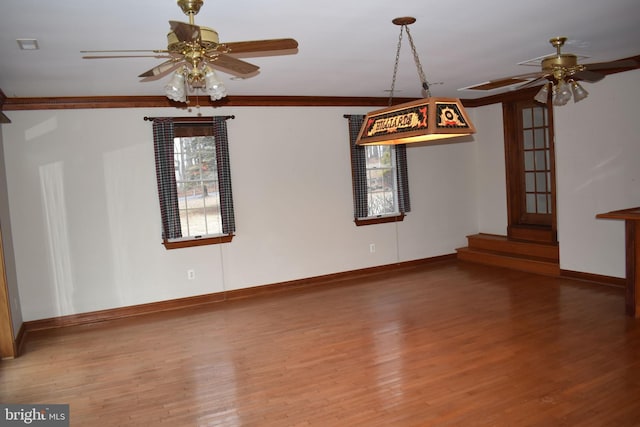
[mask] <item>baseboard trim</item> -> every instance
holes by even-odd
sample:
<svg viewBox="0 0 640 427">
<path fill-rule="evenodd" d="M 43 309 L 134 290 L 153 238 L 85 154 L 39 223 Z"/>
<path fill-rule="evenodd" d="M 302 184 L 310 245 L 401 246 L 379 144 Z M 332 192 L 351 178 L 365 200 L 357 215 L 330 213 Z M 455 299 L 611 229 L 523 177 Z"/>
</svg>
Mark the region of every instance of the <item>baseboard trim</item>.
<svg viewBox="0 0 640 427">
<path fill-rule="evenodd" d="M 308 288 L 312 286 L 337 284 L 338 282 L 402 270 L 440 262 L 456 260 L 456 253 L 397 263 L 295 280 L 234 290 L 136 305 L 63 316 L 24 322 L 21 328 L 20 342 L 24 341 L 24 337 L 28 332 L 89 324 L 148 314 L 181 309 L 232 300 L 261 296 L 278 292 Z"/>
<path fill-rule="evenodd" d="M 208 294 L 143 304 L 129 306 L 70 315 L 25 322 L 25 327 L 27 332 L 88 324 L 93 323 L 118 319 L 147 314 L 173 310 L 217 302 L 224 301 L 224 293 L 213 293 Z"/>
<path fill-rule="evenodd" d="M 560 276 L 562 277 L 585 281 L 597 283 L 603 285 L 618 287 L 622 288 L 626 287 L 626 279 L 609 276 L 595 274 L 576 271 L 560 269 Z"/>
<path fill-rule="evenodd" d="M 22 354 L 23 345 L 24 346 L 26 330 L 25 323 L 23 322 L 20 326 L 15 341 L 16 358 Z"/>
</svg>

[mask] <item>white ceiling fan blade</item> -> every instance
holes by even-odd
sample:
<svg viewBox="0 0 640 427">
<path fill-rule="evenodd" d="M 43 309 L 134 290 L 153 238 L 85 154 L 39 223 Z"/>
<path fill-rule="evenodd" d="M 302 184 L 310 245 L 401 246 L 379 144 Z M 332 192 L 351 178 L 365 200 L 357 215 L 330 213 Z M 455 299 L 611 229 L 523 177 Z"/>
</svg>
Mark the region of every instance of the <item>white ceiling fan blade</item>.
<svg viewBox="0 0 640 427">
<path fill-rule="evenodd" d="M 523 89 L 540 85 L 541 84 L 548 82 L 547 77 L 549 76 L 546 74 L 542 76 L 541 76 L 526 83 L 517 87 L 517 89 Z"/>
<path fill-rule="evenodd" d="M 170 56 L 164 55 L 87 55 L 82 57 L 84 59 L 101 59 L 124 58 L 154 58 L 161 59 L 170 58 Z"/>
<path fill-rule="evenodd" d="M 482 90 L 486 91 L 527 82 L 530 78 L 537 78 L 546 73 L 540 72 L 533 72 L 494 80 L 463 88 L 466 90 Z"/>
</svg>

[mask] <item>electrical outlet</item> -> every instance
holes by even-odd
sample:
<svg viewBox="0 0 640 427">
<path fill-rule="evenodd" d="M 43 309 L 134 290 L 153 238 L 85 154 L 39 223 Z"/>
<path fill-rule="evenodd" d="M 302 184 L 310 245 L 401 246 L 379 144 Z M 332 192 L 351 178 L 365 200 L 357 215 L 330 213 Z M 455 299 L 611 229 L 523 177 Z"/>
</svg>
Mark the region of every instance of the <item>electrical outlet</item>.
<svg viewBox="0 0 640 427">
<path fill-rule="evenodd" d="M 195 280 L 195 270 L 191 269 L 190 269 L 188 270 L 187 271 L 187 276 L 188 280 Z"/>
<path fill-rule="evenodd" d="M 374 253 L 376 250 L 374 242 L 373 244 L 372 242 L 369 246 L 370 253 Z"/>
</svg>

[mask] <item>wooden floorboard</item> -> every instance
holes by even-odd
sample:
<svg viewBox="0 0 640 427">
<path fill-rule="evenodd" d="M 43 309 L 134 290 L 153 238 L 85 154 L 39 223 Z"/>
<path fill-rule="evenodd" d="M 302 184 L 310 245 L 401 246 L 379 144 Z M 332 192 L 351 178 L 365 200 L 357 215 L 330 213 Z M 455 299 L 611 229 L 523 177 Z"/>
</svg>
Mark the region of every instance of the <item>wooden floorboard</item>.
<svg viewBox="0 0 640 427">
<path fill-rule="evenodd" d="M 0 362 L 0 403 L 69 403 L 71 426 L 548 426 L 639 426 L 640 422 L 640 322 L 624 315 L 624 290 L 563 278 L 556 278 L 462 262 L 450 261 L 310 288 L 113 321 L 27 333 L 22 357 Z"/>
</svg>

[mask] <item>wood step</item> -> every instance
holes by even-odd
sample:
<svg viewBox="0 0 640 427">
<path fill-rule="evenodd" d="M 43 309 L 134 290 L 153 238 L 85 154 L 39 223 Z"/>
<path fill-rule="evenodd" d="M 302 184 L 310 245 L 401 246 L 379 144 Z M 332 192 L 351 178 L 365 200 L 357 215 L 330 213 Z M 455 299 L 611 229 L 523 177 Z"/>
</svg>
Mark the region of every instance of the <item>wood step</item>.
<svg viewBox="0 0 640 427">
<path fill-rule="evenodd" d="M 505 236 L 483 233 L 467 236 L 468 244 L 469 248 L 477 250 L 484 250 L 504 253 L 510 255 L 525 256 L 535 258 L 540 258 L 557 263 L 559 260 L 559 250 L 557 244 L 511 240 Z"/>
<path fill-rule="evenodd" d="M 509 254 L 502 252 L 465 247 L 457 249 L 457 256 L 459 260 L 472 262 L 534 273 L 551 276 L 560 276 L 560 271 L 559 263 L 546 258 L 515 254 Z"/>
</svg>

